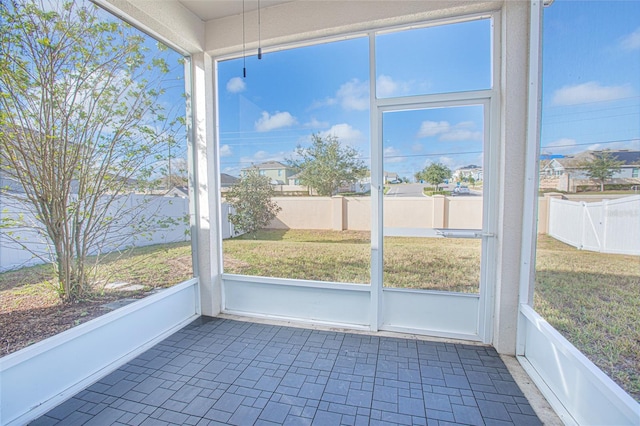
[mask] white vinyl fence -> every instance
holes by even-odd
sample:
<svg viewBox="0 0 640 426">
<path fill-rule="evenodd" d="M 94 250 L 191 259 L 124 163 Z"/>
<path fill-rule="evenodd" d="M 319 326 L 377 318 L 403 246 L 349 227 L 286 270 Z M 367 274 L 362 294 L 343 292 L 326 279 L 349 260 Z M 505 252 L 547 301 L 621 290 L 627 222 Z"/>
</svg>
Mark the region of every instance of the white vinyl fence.
<svg viewBox="0 0 640 426">
<path fill-rule="evenodd" d="M 599 252 L 636 255 L 640 255 L 640 196 L 632 196 L 623 198 L 592 203 L 570 201 L 550 198 L 549 215 L 549 235 L 557 239 L 580 249 Z"/>
<path fill-rule="evenodd" d="M 190 240 L 188 215 L 189 211 L 188 198 L 137 195 L 126 195 L 118 198 L 109 208 L 109 214 L 117 218 L 114 224 L 97 240 L 92 254 L 105 253 L 136 247 L 159 244 L 186 241 Z M 32 211 L 16 200 L 6 197 L 0 197 L 0 224 L 7 224 L 7 219 L 20 222 L 20 226 L 15 225 L 0 227 L 0 271 L 4 271 L 42 263 L 51 258 L 51 245 L 47 237 L 38 231 L 39 226 Z"/>
</svg>

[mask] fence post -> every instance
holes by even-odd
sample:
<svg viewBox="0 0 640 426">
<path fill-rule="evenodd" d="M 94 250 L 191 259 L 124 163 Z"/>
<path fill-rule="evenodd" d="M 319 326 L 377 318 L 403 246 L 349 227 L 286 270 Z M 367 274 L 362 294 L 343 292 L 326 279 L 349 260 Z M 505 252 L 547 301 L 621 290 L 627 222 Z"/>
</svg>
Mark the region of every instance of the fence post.
<svg viewBox="0 0 640 426">
<path fill-rule="evenodd" d="M 563 195 L 561 193 L 552 192 L 544 194 L 545 204 L 545 212 L 539 212 L 538 227 L 538 233 L 549 234 L 550 226 L 552 218 L 551 217 L 551 199 L 562 199 Z M 541 219 L 544 219 L 544 224 L 543 222 Z"/>
<path fill-rule="evenodd" d="M 446 198 L 444 195 L 432 195 L 433 203 L 433 219 L 432 228 L 447 228 L 446 212 L 446 208 L 445 204 Z"/>
<path fill-rule="evenodd" d="M 604 253 L 608 253 L 607 246 L 607 229 L 608 225 L 609 205 L 609 200 L 604 199 L 601 201 L 602 205 L 602 211 L 601 215 L 602 225 L 602 240 L 600 246 L 600 252 Z"/>
<path fill-rule="evenodd" d="M 344 219 L 345 215 L 345 200 L 343 196 L 338 195 L 332 197 L 331 201 L 332 205 L 332 229 L 337 231 L 341 231 L 345 229 L 344 225 L 345 221 Z"/>
<path fill-rule="evenodd" d="M 586 226 L 588 211 L 587 203 L 583 201 L 579 203 L 582 206 L 581 223 L 580 246 L 578 247 L 581 251 L 584 248 L 585 244 L 586 230 Z"/>
</svg>

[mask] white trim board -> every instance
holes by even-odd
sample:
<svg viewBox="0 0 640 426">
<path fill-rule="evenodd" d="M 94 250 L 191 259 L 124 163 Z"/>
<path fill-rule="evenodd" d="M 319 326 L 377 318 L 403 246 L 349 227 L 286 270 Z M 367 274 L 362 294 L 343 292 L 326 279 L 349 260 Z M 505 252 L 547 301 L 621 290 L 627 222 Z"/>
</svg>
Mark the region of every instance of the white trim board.
<svg viewBox="0 0 640 426">
<path fill-rule="evenodd" d="M 197 318 L 196 307 L 198 280 L 193 279 L 126 306 L 0 359 L 1 407 L 0 424 L 13 425 L 28 423 L 58 405 L 84 388 L 132 359 Z"/>
</svg>

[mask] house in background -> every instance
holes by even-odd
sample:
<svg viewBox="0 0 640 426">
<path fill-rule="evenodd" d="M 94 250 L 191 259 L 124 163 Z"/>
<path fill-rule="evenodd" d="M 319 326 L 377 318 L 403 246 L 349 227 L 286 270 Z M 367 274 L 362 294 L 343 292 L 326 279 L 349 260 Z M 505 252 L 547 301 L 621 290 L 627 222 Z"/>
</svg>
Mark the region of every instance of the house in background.
<svg viewBox="0 0 640 426">
<path fill-rule="evenodd" d="M 242 169 L 242 174 L 251 169 L 258 169 L 261 176 L 266 176 L 270 178 L 272 184 L 281 185 L 285 185 L 289 182 L 289 178 L 296 174 L 294 169 L 276 161 L 270 161 L 268 162 L 260 163 L 247 168 Z"/>
<path fill-rule="evenodd" d="M 239 181 L 239 178 L 233 176 L 225 173 L 221 173 L 220 176 L 220 182 L 221 192 L 225 192 L 227 191 Z"/>
<path fill-rule="evenodd" d="M 384 183 L 386 184 L 391 182 L 392 181 L 399 181 L 400 179 L 398 173 L 392 172 L 386 172 L 385 170 L 384 175 Z"/>
<path fill-rule="evenodd" d="M 288 185 L 301 185 L 300 180 L 300 173 L 296 173 L 296 174 L 289 176 L 288 181 Z"/>
<path fill-rule="evenodd" d="M 458 181 L 468 180 L 472 178 L 477 182 L 483 181 L 483 170 L 481 166 L 473 165 L 474 164 L 462 167 L 454 171 L 453 176 Z"/>
<path fill-rule="evenodd" d="M 541 160 L 539 174 L 541 186 L 569 192 L 576 192 L 579 187 L 598 186 L 596 182 L 590 180 L 585 170 L 584 163 L 595 159 L 607 152 L 613 160 L 623 163 L 614 172 L 608 183 L 619 185 L 640 185 L 640 151 L 622 150 L 606 150 L 604 151 L 586 151 L 573 155 Z"/>
<path fill-rule="evenodd" d="M 634 179 L 640 179 L 640 151 L 622 150 L 617 151 L 608 151 L 614 160 L 622 162 L 619 171 L 612 176 L 613 179 L 625 179 L 629 178 Z M 603 151 L 594 151 L 594 155 L 597 155 Z"/>
<path fill-rule="evenodd" d="M 167 197 L 189 198 L 189 188 L 185 186 L 175 186 L 167 192 L 164 196 Z"/>
</svg>

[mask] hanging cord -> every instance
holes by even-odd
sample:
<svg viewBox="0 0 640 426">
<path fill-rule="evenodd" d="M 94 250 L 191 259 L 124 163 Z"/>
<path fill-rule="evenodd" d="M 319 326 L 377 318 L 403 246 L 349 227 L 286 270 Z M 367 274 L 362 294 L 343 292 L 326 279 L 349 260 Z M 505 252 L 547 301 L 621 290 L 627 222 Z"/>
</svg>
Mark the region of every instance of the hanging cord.
<svg viewBox="0 0 640 426">
<path fill-rule="evenodd" d="M 260 60 L 262 59 L 261 38 L 261 15 L 260 0 L 258 0 L 258 59 Z"/>
<path fill-rule="evenodd" d="M 246 50 L 245 29 L 245 0 L 242 0 L 242 19 L 243 41 L 243 77 L 246 78 L 246 54 L 245 50 Z"/>
</svg>

